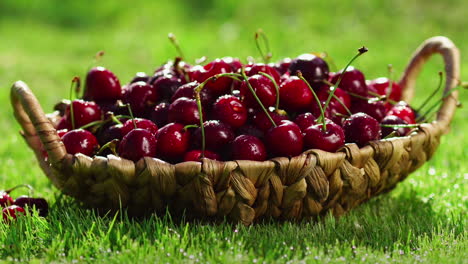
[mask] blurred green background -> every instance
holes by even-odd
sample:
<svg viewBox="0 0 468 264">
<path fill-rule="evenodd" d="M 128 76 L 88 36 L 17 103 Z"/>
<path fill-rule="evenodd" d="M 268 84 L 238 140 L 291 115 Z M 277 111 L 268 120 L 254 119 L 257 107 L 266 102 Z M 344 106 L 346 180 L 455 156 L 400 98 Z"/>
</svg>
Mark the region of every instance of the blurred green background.
<svg viewBox="0 0 468 264">
<path fill-rule="evenodd" d="M 77 75 L 83 77 L 97 51 L 104 50 L 105 54 L 99 64 L 113 70 L 124 84 L 138 71 L 152 72 L 154 68 L 177 55 L 167 38 L 169 32 L 176 34 L 189 62 L 206 55 L 208 59 L 226 56 L 235 56 L 244 60 L 248 56 L 259 57 L 254 41 L 254 32 L 260 27 L 268 35 L 274 60 L 296 56 L 304 52 L 325 51 L 332 57 L 338 67 L 343 67 L 363 44 L 370 50 L 354 64 L 370 79 L 387 75 L 387 64 L 393 64 L 396 79 L 401 75 L 412 53 L 425 39 L 437 35 L 447 36 L 457 44 L 462 55 L 461 79 L 468 81 L 468 62 L 464 58 L 468 53 L 467 0 L 430 1 L 418 0 L 369 1 L 365 0 L 343 1 L 226 0 L 222 1 L 206 0 L 195 1 L 187 0 L 159 1 L 144 0 L 122 1 L 100 0 L 0 0 L 0 127 L 2 135 L 0 142 L 0 188 L 27 182 L 36 187 L 39 193 L 54 203 L 56 190 L 42 173 L 18 133 L 19 127 L 13 117 L 9 99 L 9 89 L 14 81 L 21 79 L 27 83 L 37 96 L 46 112 L 51 111 L 54 104 L 62 98 L 67 97 L 71 79 Z M 468 155 L 468 140 L 466 136 L 468 111 L 464 107 L 457 112 L 452 127 L 452 132 L 442 139 L 442 143 L 434 158 L 402 184 L 389 196 L 372 201 L 359 209 L 328 234 L 328 241 L 351 241 L 359 245 L 371 245 L 376 256 L 383 256 L 389 246 L 408 245 L 417 247 L 438 248 L 441 252 L 455 252 L 455 262 L 462 260 L 466 253 L 455 248 L 451 251 L 444 247 L 458 239 L 466 246 L 466 232 L 463 225 L 466 221 L 468 168 L 465 162 Z M 441 57 L 434 57 L 424 69 L 418 83 L 416 102 L 421 102 L 438 84 L 438 72 L 444 69 Z M 259 226 L 251 230 L 267 236 L 270 230 L 276 231 L 278 241 L 291 239 L 288 226 Z M 244 232 L 245 240 L 237 240 L 241 253 L 248 255 L 250 260 L 259 254 L 247 248 L 257 243 L 257 237 Z M 366 228 L 383 236 L 374 241 L 354 235 L 355 221 L 367 222 Z M 30 255 L 41 258 L 46 254 L 53 259 L 55 253 L 48 251 L 50 240 L 55 237 L 53 232 L 46 235 L 48 242 Z M 303 238 L 304 244 L 320 245 L 320 231 L 308 229 Z M 48 227 L 62 237 L 60 214 L 57 210 Z M 72 256 L 82 254 L 69 248 L 81 246 L 83 241 L 69 239 L 64 249 Z M 269 261 L 276 260 L 283 251 L 268 251 L 267 240 L 257 250 L 271 252 Z M 380 217 L 387 220 L 398 219 L 381 232 Z M 209 244 L 199 246 L 191 245 L 193 252 L 210 250 Z M 70 208 L 71 219 L 83 217 L 81 211 L 76 213 Z M 417 237 L 428 233 L 428 242 L 418 242 Z M 466 103 L 467 92 L 461 91 L 460 101 Z M 380 206 L 390 207 L 387 213 L 381 213 Z M 441 246 L 432 239 L 439 235 Z M 301 226 L 293 226 L 297 232 L 302 233 Z M 128 227 L 120 227 L 119 232 L 125 233 Z M 336 256 L 340 256 L 341 247 L 337 246 Z M 3 249 L 2 257 L 12 253 Z M 107 221 L 97 230 L 105 230 Z M 206 260 L 221 260 L 209 256 Z M 458 226 L 456 233 L 450 226 Z M 375 216 L 368 221 L 368 215 Z M 79 236 L 84 230 L 77 230 Z"/>
</svg>

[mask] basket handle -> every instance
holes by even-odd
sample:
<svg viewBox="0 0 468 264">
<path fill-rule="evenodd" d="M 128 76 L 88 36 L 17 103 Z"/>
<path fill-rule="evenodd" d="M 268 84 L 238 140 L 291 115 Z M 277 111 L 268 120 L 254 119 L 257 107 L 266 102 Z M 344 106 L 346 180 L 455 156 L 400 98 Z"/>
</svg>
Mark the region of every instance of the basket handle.
<svg viewBox="0 0 468 264">
<path fill-rule="evenodd" d="M 428 39 L 422 43 L 414 53 L 399 83 L 402 87 L 403 91 L 403 100 L 409 102 L 414 95 L 415 82 L 423 66 L 431 56 L 437 53 L 442 55 L 444 60 L 446 77 L 445 84 L 444 94 L 459 85 L 460 65 L 460 59 L 459 50 L 451 40 L 442 36 L 437 36 Z M 458 91 L 454 90 L 448 97 L 444 98 L 441 106 L 438 111 L 436 120 L 440 123 L 440 127 L 446 129 L 448 126 L 455 112 L 458 102 Z"/>
<path fill-rule="evenodd" d="M 59 163 L 64 158 L 67 153 L 64 145 L 52 124 L 46 116 L 36 97 L 29 88 L 23 81 L 16 81 L 11 89 L 10 95 L 11 103 L 13 107 L 16 120 L 20 123 L 27 141 L 29 145 L 33 148 L 37 155 L 42 153 L 42 144 L 47 152 L 50 162 L 53 164 Z"/>
</svg>

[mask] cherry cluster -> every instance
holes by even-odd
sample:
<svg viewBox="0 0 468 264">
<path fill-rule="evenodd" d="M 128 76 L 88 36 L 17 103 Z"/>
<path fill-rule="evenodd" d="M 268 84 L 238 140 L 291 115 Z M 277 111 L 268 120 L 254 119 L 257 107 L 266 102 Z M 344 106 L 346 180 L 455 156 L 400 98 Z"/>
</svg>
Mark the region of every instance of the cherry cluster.
<svg viewBox="0 0 468 264">
<path fill-rule="evenodd" d="M 0 208 L 2 208 L 2 216 L 4 221 L 8 222 L 12 219 L 16 219 L 20 215 L 26 215 L 25 209 L 28 208 L 33 209 L 38 211 L 38 215 L 43 217 L 47 216 L 49 207 L 47 201 L 42 198 L 32 197 L 24 195 L 17 197 L 19 198 L 13 199 L 9 194 L 14 190 L 21 187 L 26 187 L 32 190 L 32 188 L 28 185 L 19 185 L 15 187 L 4 191 L 0 191 Z"/>
<path fill-rule="evenodd" d="M 320 55 L 304 54 L 292 59 L 286 58 L 277 63 L 243 63 L 237 58 L 227 57 L 216 59 L 203 65 L 190 65 L 179 57 L 161 66 L 151 76 L 140 72 L 127 84 L 122 86 L 114 73 L 102 67 L 94 67 L 87 73 L 83 98 L 69 101 L 56 109 L 61 109 L 61 118 L 55 126 L 69 154 L 82 153 L 89 156 L 113 154 L 134 161 L 146 156 L 161 159 L 171 163 L 186 161 L 198 161 L 204 157 L 216 160 L 250 160 L 261 161 L 276 157 L 296 156 L 308 149 L 320 149 L 334 153 L 346 143 L 355 143 L 361 147 L 372 141 L 387 137 L 408 135 L 410 124 L 416 124 L 415 111 L 406 103 L 401 100 L 402 91 L 400 86 L 386 77 L 368 81 L 361 71 L 351 66 L 352 61 L 368 50 L 363 48 L 342 71 L 330 72 L 328 63 Z"/>
</svg>

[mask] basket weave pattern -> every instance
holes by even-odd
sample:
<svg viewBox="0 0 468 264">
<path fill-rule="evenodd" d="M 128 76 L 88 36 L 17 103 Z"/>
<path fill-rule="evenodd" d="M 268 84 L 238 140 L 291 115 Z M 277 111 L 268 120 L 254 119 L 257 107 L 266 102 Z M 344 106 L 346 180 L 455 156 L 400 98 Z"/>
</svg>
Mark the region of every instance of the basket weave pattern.
<svg viewBox="0 0 468 264">
<path fill-rule="evenodd" d="M 200 218 L 227 218 L 247 225 L 258 219 L 269 217 L 281 219 L 294 219 L 313 218 L 331 211 L 335 216 L 339 216 L 372 197 L 389 190 L 432 157 L 440 141 L 440 136 L 446 132 L 456 107 L 458 95 L 456 91 L 444 99 L 435 122 L 421 125 L 417 131 L 409 136 L 373 142 L 361 149 L 354 144 L 348 144 L 335 154 L 319 150 L 309 150 L 296 157 L 283 157 L 261 162 L 239 160 L 223 162 L 205 159 L 201 162 L 184 162 L 173 165 L 158 159 L 146 157 L 136 162 L 111 155 L 90 157 L 81 154 L 71 155 L 67 153 L 50 120 L 44 113 L 36 98 L 24 82 L 18 81 L 11 88 L 11 99 L 15 115 L 23 130 L 22 134 L 29 146 L 33 149 L 42 169 L 55 186 L 65 193 L 93 207 L 104 209 L 128 208 L 130 214 L 139 215 L 154 212 L 162 212 L 167 208 L 175 214 L 185 212 Z M 400 82 L 404 90 L 403 99 L 408 102 L 413 96 L 415 80 L 422 66 L 434 54 L 439 53 L 444 57 L 446 76 L 445 92 L 458 85 L 459 73 L 459 54 L 454 44 L 446 37 L 434 37 L 425 41 L 415 52 Z M 48 153 L 48 161 L 44 161 L 43 150 Z"/>
</svg>

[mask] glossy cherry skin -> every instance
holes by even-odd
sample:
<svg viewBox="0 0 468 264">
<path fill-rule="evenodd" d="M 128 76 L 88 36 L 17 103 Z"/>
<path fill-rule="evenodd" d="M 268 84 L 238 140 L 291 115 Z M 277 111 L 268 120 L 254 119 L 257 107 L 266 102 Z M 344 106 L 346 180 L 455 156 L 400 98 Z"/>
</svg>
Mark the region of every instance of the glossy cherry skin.
<svg viewBox="0 0 468 264">
<path fill-rule="evenodd" d="M 6 207 L 14 203 L 13 199 L 12 198 L 9 194 L 4 191 L 0 191 L 0 208 L 2 207 Z"/>
<path fill-rule="evenodd" d="M 122 135 L 124 136 L 128 134 L 131 130 L 135 129 L 135 125 L 136 123 L 136 128 L 139 128 L 147 130 L 153 134 L 154 135 L 156 135 L 158 128 L 156 124 L 151 121 L 147 119 L 139 118 L 132 119 L 130 119 L 125 122 L 122 127 Z"/>
<path fill-rule="evenodd" d="M 2 210 L 3 220 L 7 222 L 8 222 L 12 219 L 15 220 L 20 215 L 25 215 L 25 211 L 23 208 L 16 205 L 12 205 L 7 207 Z"/>
<path fill-rule="evenodd" d="M 276 89 L 274 85 L 271 80 L 266 77 L 262 75 L 254 75 L 248 78 L 248 83 L 252 86 L 253 90 L 260 100 L 265 107 L 267 108 L 275 105 L 276 101 Z M 262 109 L 253 95 L 246 82 L 244 80 L 240 87 L 240 95 L 247 107 L 258 109 Z"/>
<path fill-rule="evenodd" d="M 201 161 L 202 153 L 202 151 L 200 150 L 193 150 L 186 152 L 184 156 L 184 161 Z M 205 158 L 213 160 L 221 160 L 221 156 L 218 154 L 214 152 L 207 150 L 205 150 Z"/>
<path fill-rule="evenodd" d="M 328 80 L 329 69 L 328 64 L 321 58 L 312 54 L 303 54 L 292 60 L 289 67 L 289 71 L 290 75 L 297 75 L 297 72 L 300 71 L 304 77 L 315 90 L 321 87 L 323 80 Z"/>
<path fill-rule="evenodd" d="M 95 136 L 90 132 L 86 130 L 80 129 L 76 129 L 70 131 L 63 135 L 62 140 L 68 153 L 73 155 L 77 153 L 81 153 L 88 156 L 92 156 L 99 148 L 98 142 Z"/>
<path fill-rule="evenodd" d="M 362 100 L 355 100 L 353 104 L 351 109 L 352 113 L 356 113 L 361 112 L 365 113 L 375 118 L 379 122 L 385 117 L 386 113 L 386 108 L 383 102 L 382 101 Z"/>
<path fill-rule="evenodd" d="M 232 95 L 226 95 L 219 97 L 213 106 L 213 114 L 215 118 L 226 124 L 230 125 L 234 130 L 242 126 L 246 123 L 248 111 L 246 107 L 242 101 L 238 98 Z"/>
<path fill-rule="evenodd" d="M 121 140 L 124 136 L 122 131 L 123 125 L 119 124 L 114 124 L 109 126 L 105 126 L 99 129 L 96 135 L 98 142 L 101 146 L 115 139 Z"/>
<path fill-rule="evenodd" d="M 381 130 L 380 125 L 378 121 L 372 117 L 364 113 L 358 113 L 352 115 L 344 121 L 343 126 L 345 133 L 346 143 L 356 143 L 360 147 L 367 145 L 370 141 L 379 140 L 381 137 Z"/>
<path fill-rule="evenodd" d="M 215 75 L 225 73 L 229 73 L 233 71 L 230 65 L 224 61 L 220 59 L 216 59 L 203 67 L 204 71 L 201 76 L 201 80 L 197 80 L 200 82 L 204 81 L 209 78 Z M 230 87 L 231 87 L 232 79 L 228 77 L 222 77 L 212 81 L 208 81 L 205 86 L 205 88 L 212 92 L 213 95 L 217 96 L 229 93 Z"/>
<path fill-rule="evenodd" d="M 156 91 L 156 92 L 160 97 L 160 99 L 165 100 L 170 100 L 173 95 L 180 86 L 183 85 L 183 81 L 179 78 L 173 75 L 164 75 L 159 78 L 153 81 L 152 85 Z"/>
<path fill-rule="evenodd" d="M 171 102 L 173 102 L 177 99 L 183 97 L 185 97 L 191 99 L 196 99 L 196 96 L 195 89 L 201 84 L 195 81 L 183 85 L 178 88 L 171 98 Z M 209 89 L 203 88 L 200 92 L 200 100 L 204 109 L 212 108 L 211 107 L 215 99 Z"/>
<path fill-rule="evenodd" d="M 169 104 L 167 103 L 161 103 L 157 105 L 156 105 L 150 115 L 150 119 L 159 127 L 161 127 L 167 124 L 168 122 L 168 116 Z"/>
<path fill-rule="evenodd" d="M 334 75 L 331 81 L 332 83 L 336 84 L 341 75 L 344 75 L 338 87 L 348 92 L 352 92 L 352 93 L 366 97 L 368 93 L 368 89 L 365 80 L 364 74 L 359 70 L 352 67 L 348 67 L 345 73 L 340 72 Z"/>
<path fill-rule="evenodd" d="M 242 67 L 243 66 L 241 61 L 237 58 L 235 58 L 227 56 L 228 57 L 223 57 L 222 60 L 226 63 L 231 66 L 232 72 L 238 72 Z"/>
<path fill-rule="evenodd" d="M 303 138 L 302 133 L 300 129 L 296 124 L 288 120 L 284 120 L 276 127 L 271 128 L 266 134 L 265 138 L 265 142 L 269 152 L 274 157 L 278 157 L 297 156 L 302 152 L 303 148 Z"/>
<path fill-rule="evenodd" d="M 265 135 L 265 134 L 263 131 L 251 124 L 247 124 L 237 129 L 236 134 L 239 135 L 249 135 L 254 136 L 258 138 L 263 139 Z"/>
<path fill-rule="evenodd" d="M 72 101 L 74 117 L 75 124 L 75 128 L 79 128 L 85 125 L 95 121 L 101 120 L 102 113 L 100 108 L 97 104 L 93 102 L 89 102 L 81 100 L 74 100 Z M 72 129 L 71 124 L 71 113 L 70 106 L 67 106 L 65 113 L 65 118 L 67 119 L 69 127 L 66 128 Z"/>
<path fill-rule="evenodd" d="M 145 82 L 145 83 L 149 82 L 150 78 L 145 72 L 137 72 L 133 79 L 129 82 L 131 83 L 140 82 Z"/>
<path fill-rule="evenodd" d="M 119 146 L 119 156 L 123 158 L 131 160 L 135 162 L 146 156 L 151 157 L 155 157 L 157 150 L 157 142 L 155 136 L 149 131 L 145 129 L 138 128 L 132 130 L 127 134 L 123 138 Z"/>
<path fill-rule="evenodd" d="M 185 153 L 189 148 L 191 135 L 190 131 L 185 129 L 183 124 L 177 123 L 169 123 L 163 127 L 159 129 L 159 130 L 156 136 L 157 141 L 158 157 L 159 157 L 167 161 L 179 161 L 183 159 Z"/>
<path fill-rule="evenodd" d="M 323 130 L 323 123 L 318 123 L 314 125 L 310 126 L 303 131 L 304 140 L 304 144 L 306 149 L 319 149 L 330 152 L 336 152 L 339 148 L 343 146 L 345 142 L 345 135 L 343 129 L 338 125 L 330 121 L 326 121 L 326 130 Z"/>
<path fill-rule="evenodd" d="M 126 88 L 123 99 L 124 103 L 129 103 L 135 116 L 143 116 L 148 109 L 155 105 L 159 98 L 159 97 L 155 89 L 150 85 L 145 82 L 135 82 Z"/>
<path fill-rule="evenodd" d="M 390 89 L 390 81 L 388 78 L 384 77 L 380 77 L 380 78 L 375 79 L 368 82 L 367 87 L 368 85 L 368 90 L 378 94 L 382 96 L 386 96 Z M 394 101 L 400 101 L 401 99 L 402 94 L 402 90 L 401 86 L 397 83 L 392 81 L 390 97 L 389 98 Z"/>
<path fill-rule="evenodd" d="M 280 82 L 280 75 L 276 69 L 271 66 L 260 63 L 255 63 L 257 64 L 253 64 L 246 66 L 245 71 L 246 75 L 249 76 L 260 75 L 261 71 L 271 76 L 275 80 L 277 85 L 279 86 Z"/>
<path fill-rule="evenodd" d="M 29 197 L 24 195 L 15 199 L 14 204 L 22 208 L 30 207 L 31 209 L 34 208 L 38 211 L 38 215 L 44 217 L 48 216 L 49 206 L 46 200 L 42 198 L 37 198 Z"/>
<path fill-rule="evenodd" d="M 248 135 L 241 135 L 236 137 L 232 143 L 232 160 L 247 160 L 262 161 L 266 160 L 267 156 L 266 149 L 262 141 L 258 138 L 254 136 Z"/>
<path fill-rule="evenodd" d="M 230 126 L 217 120 L 212 120 L 204 122 L 205 138 L 206 149 L 217 152 L 219 152 L 228 148 L 230 143 L 234 140 L 235 134 Z M 201 127 L 194 130 L 192 142 L 195 148 L 201 148 L 202 140 Z"/>
<path fill-rule="evenodd" d="M 413 110 L 406 102 L 402 101 L 400 101 L 391 108 L 387 113 L 387 115 L 392 115 L 397 116 L 404 120 L 409 124 L 416 124 L 416 118 L 415 114 Z"/>
<path fill-rule="evenodd" d="M 84 99 L 90 101 L 94 101 L 98 102 L 103 101 L 114 101 L 122 98 L 122 91 L 120 83 L 117 77 L 112 72 L 108 70 L 103 67 L 95 67 L 90 70 L 87 74 L 86 80 L 86 84 L 84 94 Z"/>
<path fill-rule="evenodd" d="M 65 117 L 67 116 L 64 116 L 58 121 L 56 129 L 59 130 L 64 130 L 64 129 L 68 130 L 72 129 L 72 125 L 70 121 Z"/>
<path fill-rule="evenodd" d="M 350 110 L 352 105 L 352 101 L 350 96 L 343 90 L 339 88 L 334 88 L 334 94 L 333 92 L 334 97 L 332 97 L 329 104 L 330 112 L 333 113 L 338 113 L 344 115 L 348 115 L 348 113 L 346 109 Z M 320 88 L 317 94 L 317 95 L 320 100 L 323 104 L 321 105 L 325 106 L 325 103 L 329 96 L 332 91 L 333 88 L 325 85 Z"/>
<path fill-rule="evenodd" d="M 172 102 L 169 107 L 168 112 L 168 122 L 174 122 L 181 123 L 185 125 L 194 124 L 200 124 L 200 116 L 198 111 L 198 107 L 195 99 L 190 99 L 185 97 L 181 97 Z"/>
<path fill-rule="evenodd" d="M 382 137 L 384 138 L 391 134 L 393 132 L 394 132 L 394 136 L 398 137 L 407 135 L 409 133 L 410 129 L 411 128 L 405 127 L 384 127 L 382 126 L 381 129 L 382 133 Z M 381 121 L 381 125 L 406 125 L 409 124 L 404 120 L 399 117 L 392 115 L 387 115 L 389 116 L 385 116 Z"/>
<path fill-rule="evenodd" d="M 252 121 L 253 125 L 266 133 L 273 125 L 271 121 L 265 113 L 261 109 L 253 114 Z M 276 112 L 271 112 L 270 110 L 269 114 L 271 118 L 272 118 L 276 125 L 280 124 L 282 120 L 288 120 L 288 116 L 280 114 Z"/>
<path fill-rule="evenodd" d="M 281 83 L 280 90 L 280 106 L 287 111 L 295 112 L 309 108 L 314 101 L 314 97 L 310 89 L 305 82 L 300 79 L 296 76 L 291 76 Z"/>
<path fill-rule="evenodd" d="M 275 64 L 274 64 L 273 68 L 277 70 L 280 75 L 282 75 L 288 72 L 290 65 L 292 61 L 292 59 L 290 58 L 284 58 L 279 62 Z"/>
<path fill-rule="evenodd" d="M 315 125 L 316 123 L 316 118 L 312 113 L 308 112 L 298 115 L 293 122 L 296 123 L 302 131 L 303 131 L 310 126 Z"/>
</svg>

